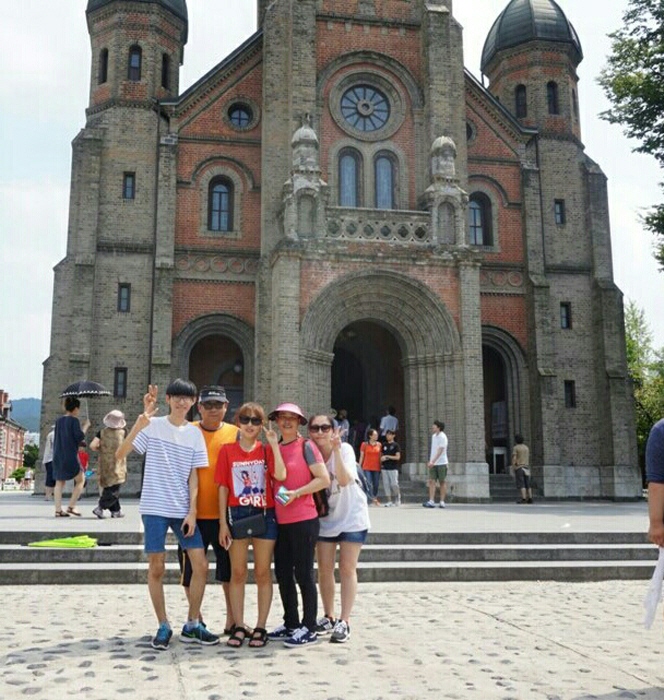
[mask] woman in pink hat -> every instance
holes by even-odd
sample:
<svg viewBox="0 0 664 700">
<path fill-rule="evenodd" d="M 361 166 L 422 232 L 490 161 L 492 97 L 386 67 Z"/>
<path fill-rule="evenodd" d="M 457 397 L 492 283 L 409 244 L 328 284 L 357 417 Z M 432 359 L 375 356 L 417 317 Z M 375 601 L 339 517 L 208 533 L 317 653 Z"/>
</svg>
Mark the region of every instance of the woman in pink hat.
<svg viewBox="0 0 664 700">
<path fill-rule="evenodd" d="M 90 449 L 99 453 L 98 483 L 102 491 L 97 507 L 93 509 L 93 514 L 102 520 L 104 516 L 104 510 L 109 509 L 112 518 L 124 518 L 119 499 L 120 486 L 126 481 L 127 469 L 126 457 L 118 460 L 115 456 L 117 450 L 123 442 L 126 434 L 125 429 L 126 423 L 123 413 L 118 410 L 112 410 L 103 418 L 104 428 L 95 437 L 90 445 Z"/>
<path fill-rule="evenodd" d="M 322 455 L 314 443 L 301 437 L 298 432 L 298 426 L 308 423 L 300 407 L 292 403 L 282 403 L 267 418 L 276 421 L 281 435 L 279 446 L 284 465 L 275 465 L 269 453 L 268 458 L 273 483 L 278 534 L 275 552 L 275 571 L 284 610 L 284 622 L 269 634 L 270 639 L 283 641 L 284 645 L 292 649 L 317 643 L 317 591 L 314 575 L 314 559 L 319 530 L 319 520 L 312 494 L 328 487 L 330 480 Z M 302 595 L 303 617 L 299 617 L 296 581 Z"/>
</svg>

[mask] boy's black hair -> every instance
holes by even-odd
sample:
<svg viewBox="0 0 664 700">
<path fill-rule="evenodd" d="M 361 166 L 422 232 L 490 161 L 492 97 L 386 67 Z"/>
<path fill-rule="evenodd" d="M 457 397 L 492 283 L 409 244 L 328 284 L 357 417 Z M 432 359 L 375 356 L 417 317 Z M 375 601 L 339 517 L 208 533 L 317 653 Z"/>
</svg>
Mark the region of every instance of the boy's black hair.
<svg viewBox="0 0 664 700">
<path fill-rule="evenodd" d="M 445 423 L 439 420 L 434 420 L 433 423 L 435 425 L 442 431 L 445 429 Z"/>
<path fill-rule="evenodd" d="M 64 405 L 66 411 L 71 412 L 80 407 L 81 403 L 77 397 L 69 396 L 65 398 Z"/>
<path fill-rule="evenodd" d="M 169 383 L 166 389 L 166 396 L 188 396 L 193 398 L 197 398 L 198 394 L 196 385 L 192 381 L 178 378 Z"/>
<path fill-rule="evenodd" d="M 516 444 L 522 444 L 524 443 L 524 439 L 522 435 L 520 434 L 516 434 L 514 439 Z"/>
</svg>

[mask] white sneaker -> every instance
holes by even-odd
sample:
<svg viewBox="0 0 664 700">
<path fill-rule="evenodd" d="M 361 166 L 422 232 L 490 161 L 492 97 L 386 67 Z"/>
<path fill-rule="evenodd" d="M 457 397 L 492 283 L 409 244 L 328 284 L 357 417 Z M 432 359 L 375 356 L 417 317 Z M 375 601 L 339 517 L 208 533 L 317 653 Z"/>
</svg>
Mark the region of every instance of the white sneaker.
<svg viewBox="0 0 664 700">
<path fill-rule="evenodd" d="M 103 510 L 98 506 L 94 508 L 92 512 L 96 517 L 100 519 L 104 519 L 105 517 Z"/>
<path fill-rule="evenodd" d="M 446 505 L 444 501 L 440 501 L 439 506 L 439 507 L 443 509 L 447 506 Z"/>
<path fill-rule="evenodd" d="M 348 624 L 343 620 L 338 620 L 335 625 L 329 642 L 336 643 L 344 643 L 349 639 L 350 635 L 350 628 Z"/>
<path fill-rule="evenodd" d="M 391 501 L 389 502 L 384 504 L 384 507 L 388 508 L 389 507 L 393 507 L 395 504 Z"/>
<path fill-rule="evenodd" d="M 430 500 L 429 500 L 424 503 L 423 502 L 423 507 L 428 508 L 434 508 L 436 507 L 434 501 Z"/>
</svg>

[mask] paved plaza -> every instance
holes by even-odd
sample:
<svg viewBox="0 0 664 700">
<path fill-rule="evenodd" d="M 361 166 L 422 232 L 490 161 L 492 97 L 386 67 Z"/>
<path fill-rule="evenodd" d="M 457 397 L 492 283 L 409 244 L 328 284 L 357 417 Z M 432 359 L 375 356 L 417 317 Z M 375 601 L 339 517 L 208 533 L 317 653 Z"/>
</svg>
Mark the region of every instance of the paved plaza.
<svg viewBox="0 0 664 700">
<path fill-rule="evenodd" d="M 175 635 L 168 651 L 156 653 L 148 643 L 156 627 L 145 586 L 89 586 L 83 581 L 75 586 L 0 587 L 5 615 L 0 630 L 0 699 L 5 700 L 79 698 L 83 700 L 110 700 L 114 698 L 205 700 L 264 698 L 343 700 L 374 700 L 431 698 L 493 700 L 619 700 L 627 698 L 664 699 L 664 620 L 661 606 L 652 630 L 644 630 L 642 601 L 648 582 L 616 581 L 593 583 L 514 582 L 508 583 L 362 584 L 351 623 L 352 637 L 345 645 L 331 644 L 326 639 L 311 648 L 291 650 L 272 642 L 263 650 L 186 646 Z M 517 531 L 550 531 L 561 528 L 594 531 L 642 531 L 646 529 L 645 504 L 540 504 L 530 509 L 506 506 L 455 506 L 432 513 L 416 506 L 371 511 L 375 530 L 384 531 L 437 529 L 487 531 L 492 527 Z M 66 526 L 52 517 L 52 506 L 33 496 L 2 494 L 0 498 L 0 529 L 53 530 Z M 106 528 L 137 528 L 136 501 L 126 501 L 127 517 L 122 521 L 98 521 L 88 517 L 68 523 L 69 529 L 94 533 Z M 211 630 L 219 630 L 224 618 L 223 599 L 219 586 L 209 586 L 203 610 Z M 186 613 L 183 594 L 178 586 L 167 586 L 169 613 L 176 632 Z M 247 623 L 255 620 L 255 587 L 247 587 Z M 276 588 L 270 624 L 279 625 L 281 606 Z M 80 505 L 85 514 L 95 505 L 89 498 Z"/>
</svg>

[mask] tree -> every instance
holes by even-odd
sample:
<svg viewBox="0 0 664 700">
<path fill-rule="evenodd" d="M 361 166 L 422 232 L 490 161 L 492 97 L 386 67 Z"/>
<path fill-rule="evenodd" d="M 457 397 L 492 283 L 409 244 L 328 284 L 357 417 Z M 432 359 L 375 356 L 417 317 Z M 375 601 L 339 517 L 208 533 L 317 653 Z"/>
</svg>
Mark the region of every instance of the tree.
<svg viewBox="0 0 664 700">
<path fill-rule="evenodd" d="M 626 351 L 628 370 L 632 382 L 635 407 L 637 440 L 639 462 L 643 475 L 645 463 L 645 446 L 652 425 L 664 415 L 664 350 L 654 351 L 652 344 L 652 333 L 645 317 L 645 313 L 633 301 L 629 301 L 625 309 Z"/>
<path fill-rule="evenodd" d="M 621 125 L 627 136 L 640 142 L 634 151 L 651 155 L 664 167 L 664 0 L 630 0 L 623 16 L 623 27 L 610 35 L 612 47 L 606 66 L 600 75 L 599 82 L 613 107 L 599 115 L 608 122 Z M 644 226 L 657 237 L 655 257 L 664 270 L 664 203 L 658 203 L 644 218 Z"/>
<path fill-rule="evenodd" d="M 26 468 L 34 468 L 37 462 L 39 454 L 39 448 L 37 445 L 27 444 L 24 447 L 24 453 L 23 466 Z"/>
</svg>

